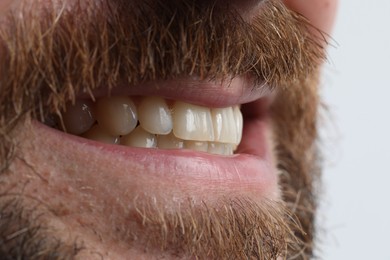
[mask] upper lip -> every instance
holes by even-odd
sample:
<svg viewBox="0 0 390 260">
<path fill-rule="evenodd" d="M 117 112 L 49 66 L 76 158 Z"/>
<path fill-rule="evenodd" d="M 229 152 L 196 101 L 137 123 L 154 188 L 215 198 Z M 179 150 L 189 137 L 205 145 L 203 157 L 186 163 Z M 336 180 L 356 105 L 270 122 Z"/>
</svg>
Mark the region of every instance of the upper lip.
<svg viewBox="0 0 390 260">
<path fill-rule="evenodd" d="M 198 105 L 210 107 L 225 107 L 248 103 L 269 95 L 271 91 L 267 85 L 255 85 L 254 81 L 248 76 L 244 76 L 231 79 L 219 80 L 201 80 L 195 77 L 189 78 L 182 78 L 160 81 L 150 81 L 141 83 L 137 85 L 131 86 L 120 84 L 110 89 L 103 86 L 92 91 L 93 98 L 97 98 L 110 95 L 113 96 L 117 95 L 136 96 L 160 96 L 168 99 L 179 100 Z M 80 92 L 77 97 L 86 98 L 91 97 L 90 93 Z"/>
</svg>

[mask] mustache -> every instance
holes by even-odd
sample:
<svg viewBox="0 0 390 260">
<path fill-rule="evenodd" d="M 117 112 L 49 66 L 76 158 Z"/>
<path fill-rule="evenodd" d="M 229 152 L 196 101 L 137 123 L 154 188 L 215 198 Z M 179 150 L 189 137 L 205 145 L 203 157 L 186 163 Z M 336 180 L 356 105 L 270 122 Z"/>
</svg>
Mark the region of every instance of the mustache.
<svg viewBox="0 0 390 260">
<path fill-rule="evenodd" d="M 319 39 L 312 38 L 308 31 L 310 25 L 305 18 L 288 10 L 280 0 L 264 0 L 261 12 L 250 20 L 246 20 L 230 6 L 212 5 L 199 1 L 151 1 L 104 0 L 100 1 L 79 1 L 70 6 L 52 3 L 43 6 L 26 3 L 20 8 L 0 18 L 0 156 L 5 169 L 10 164 L 17 143 L 10 138 L 10 132 L 26 115 L 43 120 L 48 114 L 55 113 L 60 114 L 67 101 L 75 99 L 77 93 L 84 92 L 93 96 L 93 91 L 101 86 L 111 88 L 120 85 L 132 86 L 142 82 L 192 76 L 208 80 L 224 80 L 247 74 L 253 79 L 253 88 L 257 89 L 265 86 L 281 90 L 272 111 L 275 124 L 276 147 L 280 161 L 278 168 L 282 170 L 281 187 L 288 207 L 299 219 L 305 234 L 299 231 L 300 227 L 289 226 L 305 245 L 304 253 L 310 255 L 315 207 L 312 184 L 318 176 L 312 174 L 313 168 L 310 155 L 316 135 L 316 121 L 318 97 L 316 88 L 318 67 L 325 53 Z M 167 249 L 176 241 L 167 241 Z M 291 249 L 292 255 L 298 249 Z"/>
<path fill-rule="evenodd" d="M 267 85 L 272 88 L 286 86 L 305 78 L 313 72 L 323 57 L 324 53 L 320 44 L 308 35 L 308 23 L 304 18 L 290 11 L 278 0 L 265 0 L 259 14 L 250 21 L 246 21 L 228 5 L 206 4 L 199 1 L 131 1 L 119 0 L 117 1 L 105 1 L 77 2 L 71 6 L 49 3 L 40 9 L 26 4 L 20 10 L 9 13 L 5 18 L 0 29 L 0 52 L 2 56 L 0 63 L 1 76 L 0 83 L 1 90 L 0 101 L 3 104 L 1 114 L 14 116 L 7 121 L 14 122 L 21 115 L 31 111 L 43 118 L 45 113 L 59 113 L 67 101 L 75 99 L 76 93 L 88 93 L 92 96 L 93 90 L 99 87 L 113 87 L 119 84 L 131 86 L 142 82 L 192 76 L 210 80 L 230 79 L 240 75 L 250 75 L 255 87 Z"/>
</svg>

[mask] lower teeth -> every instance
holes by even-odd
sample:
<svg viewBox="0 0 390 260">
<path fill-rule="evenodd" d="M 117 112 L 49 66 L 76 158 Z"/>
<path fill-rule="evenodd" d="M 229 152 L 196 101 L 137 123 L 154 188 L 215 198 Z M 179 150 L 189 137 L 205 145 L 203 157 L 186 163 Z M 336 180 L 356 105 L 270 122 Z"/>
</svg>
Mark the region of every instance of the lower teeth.
<svg viewBox="0 0 390 260">
<path fill-rule="evenodd" d="M 188 149 L 222 155 L 231 155 L 241 140 L 242 130 L 242 115 L 238 106 L 225 108 L 212 109 L 189 104 L 179 101 L 170 103 L 170 107 L 163 98 L 157 97 L 132 98 L 120 96 L 122 97 L 101 98 L 95 103 L 89 100 L 77 100 L 74 105 L 68 105 L 66 109 L 58 123 L 65 132 L 100 142 L 136 147 L 168 149 Z"/>
</svg>

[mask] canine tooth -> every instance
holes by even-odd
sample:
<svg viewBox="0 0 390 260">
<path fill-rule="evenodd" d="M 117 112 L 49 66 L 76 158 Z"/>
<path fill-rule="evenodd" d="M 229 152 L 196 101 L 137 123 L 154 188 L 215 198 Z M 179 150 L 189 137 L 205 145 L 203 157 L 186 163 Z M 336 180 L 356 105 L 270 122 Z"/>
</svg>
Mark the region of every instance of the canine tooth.
<svg viewBox="0 0 390 260">
<path fill-rule="evenodd" d="M 243 130 L 243 116 L 242 114 L 239 106 L 235 106 L 233 110 L 234 117 L 234 121 L 236 125 L 237 133 L 236 138 L 236 142 L 233 143 L 238 144 L 241 142 Z"/>
<path fill-rule="evenodd" d="M 179 149 L 184 148 L 184 142 L 183 140 L 176 137 L 175 137 L 173 133 L 172 133 L 168 135 L 159 135 L 157 138 L 157 140 L 158 148 L 165 149 Z"/>
<path fill-rule="evenodd" d="M 174 103 L 173 114 L 173 131 L 176 137 L 186 140 L 203 141 L 214 141 L 214 133 L 210 110 L 209 108 L 198 106 L 178 101 Z"/>
<path fill-rule="evenodd" d="M 208 144 L 207 142 L 197 141 L 185 141 L 184 143 L 184 147 L 187 149 L 192 149 L 190 150 L 206 152 L 208 151 Z"/>
<path fill-rule="evenodd" d="M 114 136 L 119 135 L 127 135 L 136 127 L 138 119 L 137 116 L 136 108 L 133 102 L 130 98 L 121 96 L 112 97 L 102 98 L 97 101 L 96 108 L 96 117 L 99 125 L 109 133 Z"/>
<path fill-rule="evenodd" d="M 93 105 L 92 101 L 88 100 L 76 100 L 75 105 L 69 104 L 66 107 L 66 111 L 62 113 L 62 118 L 64 125 L 65 129 L 64 130 L 70 134 L 79 135 L 85 132 L 92 127 L 95 121 L 93 114 L 91 109 Z"/>
<path fill-rule="evenodd" d="M 147 131 L 154 134 L 165 135 L 170 133 L 172 129 L 172 117 L 170 111 L 166 102 L 163 98 L 159 97 L 145 97 L 141 102 L 138 108 L 138 119 L 142 127 Z"/>
<path fill-rule="evenodd" d="M 89 139 L 105 143 L 113 144 L 117 144 L 119 141 L 119 136 L 113 136 L 108 133 L 102 129 L 99 125 L 93 125 L 92 128 L 82 135 L 84 137 L 88 139 Z"/>
<path fill-rule="evenodd" d="M 149 148 L 155 148 L 157 145 L 157 140 L 155 135 L 148 132 L 143 129 L 142 127 L 138 126 L 137 128 L 128 135 L 122 137 L 120 143 L 120 144 L 128 146 L 136 147 Z"/>
<path fill-rule="evenodd" d="M 211 109 L 211 113 L 214 125 L 214 131 L 215 141 L 219 142 L 228 143 L 236 143 L 237 141 L 237 128 L 232 107 L 228 107 L 226 108 L 219 108 Z"/>
</svg>

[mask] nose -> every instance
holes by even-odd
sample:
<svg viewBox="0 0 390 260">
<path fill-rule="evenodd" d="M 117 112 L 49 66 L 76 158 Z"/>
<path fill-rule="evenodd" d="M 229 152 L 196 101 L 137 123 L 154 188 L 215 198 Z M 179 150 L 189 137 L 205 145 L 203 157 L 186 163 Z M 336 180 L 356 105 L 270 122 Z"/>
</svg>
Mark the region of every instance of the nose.
<svg viewBox="0 0 390 260">
<path fill-rule="evenodd" d="M 301 14 L 307 18 L 314 27 L 319 29 L 327 34 L 330 34 L 332 29 L 336 14 L 338 4 L 338 0 L 309 0 L 311 1 L 303 0 L 284 0 L 284 2 L 290 9 L 295 11 Z"/>
<path fill-rule="evenodd" d="M 335 19 L 335 16 L 338 3 L 339 0 L 309 0 L 311 1 L 303 0 L 283 0 L 284 4 L 289 8 L 294 11 L 301 14 L 307 18 L 311 23 L 315 27 L 326 33 L 330 33 Z M 246 19 L 252 17 L 253 14 L 257 14 L 260 10 L 261 4 L 269 0 L 197 0 L 204 4 L 209 5 L 215 5 L 222 6 L 227 5 L 235 9 Z"/>
</svg>

